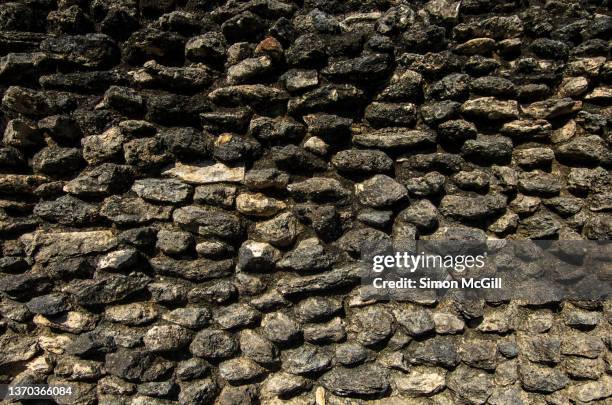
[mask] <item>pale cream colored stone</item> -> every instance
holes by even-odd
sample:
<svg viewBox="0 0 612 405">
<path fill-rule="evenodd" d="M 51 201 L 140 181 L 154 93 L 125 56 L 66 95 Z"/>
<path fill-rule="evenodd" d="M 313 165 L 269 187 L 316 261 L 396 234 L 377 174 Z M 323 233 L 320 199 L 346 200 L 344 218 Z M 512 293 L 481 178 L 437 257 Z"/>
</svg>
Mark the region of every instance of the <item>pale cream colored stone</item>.
<svg viewBox="0 0 612 405">
<path fill-rule="evenodd" d="M 58 335 L 42 335 L 38 337 L 37 342 L 40 348 L 46 352 L 54 354 L 63 354 L 67 346 L 71 343 L 73 339 L 68 335 Z"/>
<path fill-rule="evenodd" d="M 515 329 L 515 323 L 517 312 L 516 306 L 509 305 L 505 307 L 492 309 L 484 315 L 483 320 L 477 327 L 476 330 L 486 333 L 504 333 L 512 331 Z"/>
<path fill-rule="evenodd" d="M 455 49 L 455 52 L 466 55 L 473 55 L 487 53 L 494 49 L 495 45 L 495 40 L 488 38 L 475 38 L 458 45 Z"/>
<path fill-rule="evenodd" d="M 436 333 L 441 334 L 454 334 L 462 332 L 464 329 L 465 325 L 464 321 L 454 314 L 438 312 L 433 314 L 433 321 L 435 325 L 435 329 Z"/>
<path fill-rule="evenodd" d="M 569 98 L 552 98 L 546 100 L 534 102 L 524 107 L 523 110 L 524 114 L 537 119 L 550 119 L 565 115 L 578 111 L 582 109 L 582 101 L 574 101 Z"/>
<path fill-rule="evenodd" d="M 395 378 L 395 383 L 398 390 L 401 393 L 413 396 L 419 396 L 430 395 L 445 389 L 446 372 L 440 369 L 434 368 L 420 367 L 413 369 L 405 376 Z"/>
<path fill-rule="evenodd" d="M 296 392 L 310 385 L 309 381 L 303 377 L 284 372 L 281 372 L 270 375 L 263 383 L 261 393 L 264 398 L 272 398 L 286 394 L 290 392 Z"/>
<path fill-rule="evenodd" d="M 319 155 L 325 155 L 328 151 L 329 145 L 320 138 L 315 136 L 308 139 L 304 144 L 304 148 L 309 151 Z"/>
<path fill-rule="evenodd" d="M 96 324 L 96 318 L 94 315 L 86 313 L 73 311 L 66 312 L 66 314 L 56 317 L 50 319 L 38 314 L 34 317 L 33 322 L 38 326 L 47 327 L 71 333 L 80 334 L 80 333 L 94 329 Z"/>
<path fill-rule="evenodd" d="M 589 84 L 587 78 L 580 76 L 582 77 L 570 77 L 563 79 L 563 80 L 559 88 L 559 95 L 562 97 L 575 97 L 579 96 L 583 94 L 587 91 Z"/>
<path fill-rule="evenodd" d="M 260 193 L 242 193 L 237 196 L 236 201 L 236 209 L 241 213 L 247 215 L 260 216 L 264 217 L 273 215 L 286 208 L 286 204 L 282 201 L 266 196 Z"/>
<path fill-rule="evenodd" d="M 6 174 L 0 174 L 0 192 L 8 194 L 21 193 L 27 194 L 31 193 L 40 185 L 48 181 L 47 177 L 39 175 Z"/>
<path fill-rule="evenodd" d="M 123 152 L 123 145 L 126 141 L 125 137 L 119 127 L 111 127 L 101 134 L 88 136 L 82 139 L 81 142 L 83 146 L 83 158 L 91 165 L 99 164 L 99 163 L 110 160 L 116 155 Z"/>
<path fill-rule="evenodd" d="M 287 399 L 274 398 L 266 401 L 265 404 L 268 405 L 316 405 L 315 398 L 311 397 L 298 396 L 300 397 L 296 397 Z"/>
<path fill-rule="evenodd" d="M 606 86 L 601 86 L 603 87 L 598 87 L 596 88 L 591 92 L 585 96 L 585 100 L 596 101 L 603 101 L 608 100 L 612 98 L 612 87 Z"/>
<path fill-rule="evenodd" d="M 576 133 L 576 128 L 577 128 L 575 120 L 570 120 L 560 128 L 554 131 L 551 137 L 551 141 L 554 143 L 561 143 L 570 140 Z"/>
<path fill-rule="evenodd" d="M 53 371 L 54 366 L 54 362 L 48 355 L 44 355 L 35 358 L 29 361 L 26 365 L 26 370 L 36 373 L 40 375 L 49 374 Z"/>
<path fill-rule="evenodd" d="M 98 231 L 72 232 L 57 232 L 37 231 L 32 233 L 21 235 L 20 240 L 25 247 L 26 253 L 37 261 L 46 261 L 55 257 L 68 257 L 79 256 L 92 253 L 98 253 L 108 251 L 118 244 L 112 230 L 100 230 Z"/>
<path fill-rule="evenodd" d="M 570 398 L 582 402 L 588 402 L 606 398 L 612 396 L 612 376 L 604 376 L 598 381 L 594 381 L 572 386 L 568 388 Z"/>
<path fill-rule="evenodd" d="M 201 165 L 189 165 L 178 163 L 172 168 L 163 172 L 164 175 L 171 176 L 192 184 L 206 184 L 222 182 L 234 182 L 239 183 L 244 180 L 245 172 L 244 166 L 230 167 L 222 163 L 209 162 Z"/>
<path fill-rule="evenodd" d="M 491 120 L 510 119 L 519 117 L 518 103 L 514 100 L 500 100 L 493 97 L 481 97 L 464 102 L 461 108 L 461 111 L 466 114 L 476 116 L 480 118 L 485 118 Z"/>
<path fill-rule="evenodd" d="M 352 24 L 371 23 L 375 23 L 378 19 L 382 17 L 382 13 L 378 11 L 362 13 L 356 13 L 348 15 L 342 22 L 342 25 L 348 26 Z"/>
<path fill-rule="evenodd" d="M 432 15 L 444 20 L 448 22 L 455 22 L 459 15 L 461 1 L 445 0 L 431 0 L 425 5 L 425 10 Z"/>
<path fill-rule="evenodd" d="M 514 384 L 518 379 L 518 375 L 517 360 L 513 359 L 513 360 L 504 361 L 497 365 L 495 373 L 495 384 L 502 386 L 508 386 Z"/>
<path fill-rule="evenodd" d="M 105 312 L 105 316 L 108 320 L 129 325 L 139 325 L 147 323 L 157 318 L 159 313 L 156 307 L 153 303 L 129 303 L 131 304 L 117 305 L 106 308 Z"/>
<path fill-rule="evenodd" d="M 325 395 L 325 389 L 322 387 L 317 387 L 315 391 L 315 399 L 316 405 L 324 405 L 326 404 Z"/>
<path fill-rule="evenodd" d="M 574 75 L 578 75 L 597 76 L 601 68 L 606 62 L 606 57 L 594 57 L 592 58 L 582 58 L 568 63 L 567 67 L 567 71 Z"/>
<path fill-rule="evenodd" d="M 511 231 L 515 229 L 518 225 L 519 219 L 518 215 L 512 212 L 507 212 L 499 218 L 493 223 L 489 226 L 488 230 L 495 233 L 503 233 Z"/>
<path fill-rule="evenodd" d="M 510 202 L 509 206 L 515 213 L 520 214 L 526 214 L 535 212 L 540 205 L 541 201 L 540 198 L 532 196 L 527 196 L 522 194 L 518 194 L 515 199 Z"/>
</svg>

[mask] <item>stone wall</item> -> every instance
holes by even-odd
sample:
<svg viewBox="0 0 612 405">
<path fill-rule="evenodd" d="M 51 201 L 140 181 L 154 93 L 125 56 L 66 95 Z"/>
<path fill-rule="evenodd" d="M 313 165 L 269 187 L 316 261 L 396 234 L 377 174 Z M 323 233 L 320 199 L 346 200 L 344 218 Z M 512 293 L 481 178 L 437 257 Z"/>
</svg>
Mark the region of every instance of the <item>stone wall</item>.
<svg viewBox="0 0 612 405">
<path fill-rule="evenodd" d="M 378 241 L 400 245 L 413 239 L 611 239 L 612 210 L 610 134 L 612 64 L 609 59 L 612 24 L 607 0 L 433 0 L 429 1 L 369 0 L 237 1 L 189 0 L 19 0 L 0 3 L 0 129 L 3 134 L 0 156 L 0 383 L 71 383 L 75 395 L 56 399 L 59 404 L 403 404 L 556 404 L 606 402 L 612 397 L 612 305 L 607 301 L 498 302 L 459 294 L 415 302 L 379 302 L 363 299 L 354 266 L 364 245 Z"/>
</svg>

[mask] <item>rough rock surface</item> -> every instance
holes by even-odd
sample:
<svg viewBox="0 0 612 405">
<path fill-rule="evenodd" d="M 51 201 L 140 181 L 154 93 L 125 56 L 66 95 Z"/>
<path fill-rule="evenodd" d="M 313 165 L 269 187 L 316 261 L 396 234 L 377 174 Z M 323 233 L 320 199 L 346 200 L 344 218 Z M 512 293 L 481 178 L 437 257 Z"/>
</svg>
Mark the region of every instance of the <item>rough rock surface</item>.
<svg viewBox="0 0 612 405">
<path fill-rule="evenodd" d="M 612 82 L 610 1 L 600 0 L 421 0 L 417 1 L 355 0 L 10 0 L 0 2 L 0 384 L 43 383 L 71 384 L 76 395 L 52 403 L 73 404 L 357 405 L 362 404 L 584 404 L 612 402 L 612 306 L 609 301 L 513 302 L 457 296 L 413 302 L 364 300 L 355 263 L 363 247 L 374 242 L 400 245 L 426 238 L 519 239 L 612 239 L 611 148 Z"/>
</svg>

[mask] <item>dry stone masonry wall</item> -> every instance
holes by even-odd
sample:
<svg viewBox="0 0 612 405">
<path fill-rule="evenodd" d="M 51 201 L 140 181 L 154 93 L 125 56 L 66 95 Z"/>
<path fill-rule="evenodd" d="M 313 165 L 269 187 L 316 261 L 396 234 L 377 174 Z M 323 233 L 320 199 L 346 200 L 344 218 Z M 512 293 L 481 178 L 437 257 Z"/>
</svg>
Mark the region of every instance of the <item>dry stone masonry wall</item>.
<svg viewBox="0 0 612 405">
<path fill-rule="evenodd" d="M 609 403 L 612 397 L 612 306 L 609 301 L 493 302 L 458 295 L 424 302 L 379 302 L 362 299 L 354 265 L 364 245 L 376 241 L 404 242 L 416 239 L 611 239 L 612 207 L 610 135 L 612 64 L 609 59 L 612 21 L 607 0 L 295 0 L 19 0 L 0 3 L 0 135 L 0 383 L 72 384 L 74 396 L 56 399 L 61 404 L 528 404 Z"/>
</svg>

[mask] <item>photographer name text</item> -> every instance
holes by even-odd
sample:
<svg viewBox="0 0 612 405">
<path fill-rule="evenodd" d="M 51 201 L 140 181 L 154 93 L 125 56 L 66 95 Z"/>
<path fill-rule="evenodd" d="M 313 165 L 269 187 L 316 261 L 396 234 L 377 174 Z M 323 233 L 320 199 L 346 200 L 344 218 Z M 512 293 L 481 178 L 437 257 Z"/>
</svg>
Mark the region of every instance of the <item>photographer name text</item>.
<svg viewBox="0 0 612 405">
<path fill-rule="evenodd" d="M 372 285 L 378 289 L 502 289 L 502 278 L 461 278 L 457 280 L 436 280 L 426 277 L 416 279 L 404 277 L 394 280 L 387 280 L 380 278 L 373 278 Z"/>
</svg>

